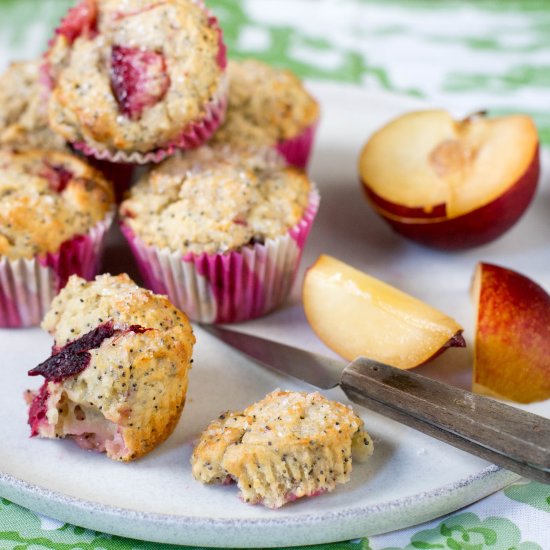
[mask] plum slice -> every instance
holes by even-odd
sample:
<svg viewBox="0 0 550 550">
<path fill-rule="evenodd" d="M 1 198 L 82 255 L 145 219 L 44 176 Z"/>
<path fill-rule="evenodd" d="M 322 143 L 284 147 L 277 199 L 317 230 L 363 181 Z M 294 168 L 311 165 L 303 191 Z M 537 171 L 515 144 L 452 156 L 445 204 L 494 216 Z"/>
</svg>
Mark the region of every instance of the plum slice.
<svg viewBox="0 0 550 550">
<path fill-rule="evenodd" d="M 123 114 L 133 120 L 138 120 L 146 108 L 154 105 L 162 99 L 170 86 L 170 79 L 166 71 L 166 62 L 163 54 L 158 52 L 138 48 L 116 45 L 112 48 L 111 59 L 111 86 L 120 109 Z"/>
<path fill-rule="evenodd" d="M 84 36 L 91 39 L 97 35 L 97 23 L 98 9 L 96 0 L 83 0 L 69 10 L 66 16 L 64 17 L 56 31 L 56 34 L 65 36 L 70 45 L 80 36 Z"/>
<path fill-rule="evenodd" d="M 63 191 L 71 180 L 74 178 L 74 174 L 68 169 L 61 165 L 50 164 L 49 162 L 45 161 L 44 166 L 39 175 L 47 180 L 51 189 L 59 193 Z"/>
<path fill-rule="evenodd" d="M 89 365 L 91 358 L 89 350 L 98 348 L 104 340 L 111 337 L 117 332 L 114 327 L 113 323 L 111 321 L 99 326 L 77 339 L 60 348 L 54 347 L 52 354 L 49 358 L 27 373 L 31 376 L 42 375 L 49 381 L 60 382 L 66 377 L 75 375 L 81 372 Z"/>
</svg>

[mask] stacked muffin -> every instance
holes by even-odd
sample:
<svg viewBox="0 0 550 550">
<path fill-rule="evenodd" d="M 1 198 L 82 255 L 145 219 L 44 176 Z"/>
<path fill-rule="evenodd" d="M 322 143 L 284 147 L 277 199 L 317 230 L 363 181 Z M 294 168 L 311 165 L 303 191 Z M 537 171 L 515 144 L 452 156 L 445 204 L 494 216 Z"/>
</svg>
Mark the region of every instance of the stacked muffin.
<svg viewBox="0 0 550 550">
<path fill-rule="evenodd" d="M 195 147 L 210 137 L 223 118 L 226 104 L 225 51 L 217 23 L 201 3 L 190 0 L 124 0 L 85 0 L 69 12 L 61 24 L 45 57 L 45 69 L 50 86 L 49 117 L 53 129 L 85 153 L 104 159 L 144 163 L 151 160 L 157 162 L 178 148 Z"/>
</svg>

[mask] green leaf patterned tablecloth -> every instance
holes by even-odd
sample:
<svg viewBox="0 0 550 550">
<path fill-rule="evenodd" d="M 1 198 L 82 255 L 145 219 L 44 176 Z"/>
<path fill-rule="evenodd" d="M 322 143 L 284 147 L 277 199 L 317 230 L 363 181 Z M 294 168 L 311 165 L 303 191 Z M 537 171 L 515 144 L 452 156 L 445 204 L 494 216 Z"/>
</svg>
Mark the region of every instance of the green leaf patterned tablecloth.
<svg viewBox="0 0 550 550">
<path fill-rule="evenodd" d="M 483 0 L 473 1 L 389 0 L 382 2 L 370 0 L 211 0 L 207 3 L 221 20 L 230 54 L 237 58 L 253 56 L 277 65 L 289 67 L 303 77 L 353 83 L 369 88 L 414 95 L 461 112 L 490 108 L 499 113 L 518 111 L 531 114 L 537 122 L 542 143 L 550 145 L 550 0 Z M 384 535 L 310 548 L 362 550 L 550 550 L 550 486 L 523 480 L 458 512 L 423 525 Z M 42 517 L 0 498 L 0 550 L 87 549 L 123 550 L 164 548 L 168 546 L 120 538 L 87 530 Z M 73 0 L 0 0 L 0 70 L 11 60 L 36 56 L 42 49 L 60 16 Z"/>
</svg>

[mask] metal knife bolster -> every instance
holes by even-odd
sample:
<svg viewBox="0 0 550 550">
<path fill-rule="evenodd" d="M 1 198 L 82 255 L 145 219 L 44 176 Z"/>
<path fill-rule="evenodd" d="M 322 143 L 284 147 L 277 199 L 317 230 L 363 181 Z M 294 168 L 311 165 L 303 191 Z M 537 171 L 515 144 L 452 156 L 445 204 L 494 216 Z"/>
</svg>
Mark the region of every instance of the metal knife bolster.
<svg viewBox="0 0 550 550">
<path fill-rule="evenodd" d="M 465 391 L 422 376 L 388 366 L 366 358 L 358 358 L 344 369 L 341 379 L 341 387 L 350 399 L 410 426 L 472 453 L 472 444 L 478 448 L 475 454 L 519 473 L 546 483 L 550 483 L 550 420 L 515 408 L 491 399 Z"/>
</svg>

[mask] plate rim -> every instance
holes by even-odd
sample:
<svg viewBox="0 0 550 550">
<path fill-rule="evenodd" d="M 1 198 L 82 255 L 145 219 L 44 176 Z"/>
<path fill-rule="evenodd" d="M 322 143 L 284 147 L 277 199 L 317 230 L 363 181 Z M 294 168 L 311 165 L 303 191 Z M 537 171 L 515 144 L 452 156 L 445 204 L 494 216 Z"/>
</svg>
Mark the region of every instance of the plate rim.
<svg viewBox="0 0 550 550">
<path fill-rule="evenodd" d="M 265 538 L 261 536 L 264 529 L 280 529 L 282 533 L 269 533 L 269 545 L 301 546 L 305 544 L 303 540 L 291 538 L 296 528 L 310 527 L 322 524 L 325 528 L 312 537 L 308 536 L 308 545 L 337 542 L 327 536 L 335 522 L 348 520 L 349 525 L 345 535 L 339 539 L 344 540 L 370 536 L 408 527 L 450 513 L 458 508 L 449 499 L 459 493 L 469 493 L 469 497 L 459 499 L 461 507 L 467 505 L 520 479 L 520 476 L 490 463 L 481 470 L 466 477 L 429 490 L 379 504 L 347 508 L 338 512 L 312 513 L 304 515 L 267 518 L 215 518 L 146 512 L 100 503 L 54 491 L 4 472 L 0 472 L 0 489 L 8 491 L 7 500 L 45 515 L 53 512 L 56 519 L 93 530 L 135 539 L 141 534 L 147 534 L 141 540 L 160 543 L 192 545 L 208 547 L 231 547 L 254 548 L 265 547 Z M 237 536 L 226 540 L 223 545 L 212 544 L 212 537 L 200 535 L 203 530 L 236 527 Z M 364 526 L 359 534 L 356 522 L 367 516 L 384 516 L 383 521 L 370 526 Z M 424 509 L 435 506 L 441 511 L 435 515 Z M 241 529 L 253 530 L 243 538 L 238 535 Z M 410 514 L 411 503 L 417 508 L 416 514 Z M 406 510 L 409 515 L 406 521 L 401 514 Z M 57 505 L 55 511 L 48 508 L 53 504 Z M 115 523 L 122 518 L 126 523 Z M 38 504 L 29 506 L 29 500 Z M 104 526 L 114 526 L 105 530 Z"/>
</svg>

